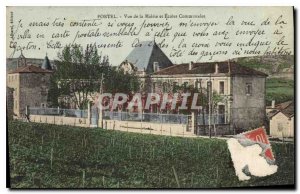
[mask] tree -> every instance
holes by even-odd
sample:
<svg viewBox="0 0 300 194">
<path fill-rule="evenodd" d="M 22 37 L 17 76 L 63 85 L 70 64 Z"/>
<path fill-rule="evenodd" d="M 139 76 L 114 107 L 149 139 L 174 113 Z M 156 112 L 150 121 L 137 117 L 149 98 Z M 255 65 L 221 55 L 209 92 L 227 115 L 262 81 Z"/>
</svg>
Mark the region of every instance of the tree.
<svg viewBox="0 0 300 194">
<path fill-rule="evenodd" d="M 109 64 L 109 60 L 107 56 L 102 56 L 94 46 L 88 45 L 84 51 L 80 45 L 73 45 L 71 46 L 66 46 L 58 56 L 59 60 L 55 61 L 56 66 L 56 70 L 52 78 L 52 85 L 49 93 L 53 92 L 50 96 L 53 105 L 59 104 L 61 107 L 64 101 L 60 103 L 56 102 L 58 98 L 64 97 L 74 104 L 80 109 L 86 109 L 88 103 L 95 94 L 95 93 L 99 93 L 102 75 L 103 75 L 103 88 L 105 92 L 128 92 L 137 90 L 138 83 L 138 79 L 136 75 L 128 75 Z"/>
<path fill-rule="evenodd" d="M 121 69 L 116 68 L 118 67 L 112 67 L 108 68 L 104 75 L 104 91 L 110 93 L 114 94 L 117 93 L 127 93 L 127 94 L 135 92 L 139 90 L 140 88 L 140 81 L 136 73 L 126 73 Z"/>
<path fill-rule="evenodd" d="M 195 93 L 198 93 L 197 105 L 203 106 L 202 107 L 200 118 L 200 120 L 203 121 L 199 123 L 203 125 L 204 132 L 205 134 L 205 125 L 209 125 L 209 133 L 211 137 L 211 125 L 215 126 L 216 119 L 219 119 L 215 116 L 217 115 L 218 111 L 218 103 L 221 102 L 225 102 L 226 104 L 226 99 L 215 91 L 214 90 L 210 90 L 207 88 L 202 88 L 200 83 L 200 88 L 189 85 L 186 83 L 184 84 L 175 86 L 173 89 L 173 92 L 177 92 L 179 93 L 183 92 L 192 94 L 187 98 L 187 105 L 188 109 L 186 110 L 181 110 L 182 113 L 190 113 L 191 111 L 190 107 L 191 108 L 193 97 Z M 210 126 L 209 122 L 205 120 L 205 115 L 208 115 L 210 118 Z M 181 100 L 180 102 L 177 104 L 181 104 Z M 212 93 L 209 95 L 209 93 L 210 92 Z M 209 101 L 209 97 L 210 96 L 210 99 Z"/>
</svg>

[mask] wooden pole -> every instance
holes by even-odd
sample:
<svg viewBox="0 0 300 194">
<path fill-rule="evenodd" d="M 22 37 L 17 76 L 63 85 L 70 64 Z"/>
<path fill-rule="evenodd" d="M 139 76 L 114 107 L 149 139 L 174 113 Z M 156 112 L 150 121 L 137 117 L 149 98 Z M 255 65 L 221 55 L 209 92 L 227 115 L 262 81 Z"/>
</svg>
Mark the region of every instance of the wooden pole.
<svg viewBox="0 0 300 194">
<path fill-rule="evenodd" d="M 100 104 L 101 103 L 103 103 L 99 101 L 99 113 L 100 126 L 99 127 L 103 128 L 103 113 L 102 104 Z M 99 98 L 100 100 L 102 93 L 103 95 L 103 79 L 104 81 L 103 72 L 101 75 L 100 85 Z"/>
<path fill-rule="evenodd" d="M 173 165 L 172 168 L 176 181 L 178 188 L 180 188 L 180 185 L 178 177 L 175 169 Z"/>
<path fill-rule="evenodd" d="M 204 101 L 202 88 L 201 79 L 200 80 L 199 84 L 200 88 L 201 101 L 202 107 L 202 115 L 203 123 L 204 135 L 206 130 L 205 127 L 205 122 L 204 107 Z M 197 129 L 197 133 L 198 135 L 198 131 Z"/>
<path fill-rule="evenodd" d="M 211 88 L 212 82 L 211 84 L 211 79 L 210 77 L 208 84 L 209 82 L 208 87 L 208 101 L 209 111 L 208 120 L 209 134 L 209 138 L 211 138 L 211 90 L 212 86 Z"/>
</svg>

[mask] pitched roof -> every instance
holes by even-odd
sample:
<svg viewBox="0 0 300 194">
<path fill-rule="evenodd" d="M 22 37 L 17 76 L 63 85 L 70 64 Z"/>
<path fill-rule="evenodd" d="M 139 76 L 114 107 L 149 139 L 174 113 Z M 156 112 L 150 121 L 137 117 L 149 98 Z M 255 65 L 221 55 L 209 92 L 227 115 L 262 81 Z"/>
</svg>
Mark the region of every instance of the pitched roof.
<svg viewBox="0 0 300 194">
<path fill-rule="evenodd" d="M 289 101 L 282 103 L 275 106 L 275 110 L 272 110 L 268 115 L 269 118 L 271 118 L 280 112 L 282 113 L 289 118 L 293 117 L 294 115 L 294 101 Z"/>
<path fill-rule="evenodd" d="M 7 58 L 6 61 L 6 71 L 9 72 L 14 70 L 18 68 L 18 62 L 19 58 Z M 44 60 L 45 59 L 35 58 L 26 58 L 26 65 L 34 65 L 38 67 L 40 67 Z M 50 59 L 50 65 L 51 63 L 54 67 L 53 61 L 52 64 Z M 21 67 L 20 65 L 19 67 Z"/>
<path fill-rule="evenodd" d="M 156 75 L 165 75 L 184 74 L 214 74 L 216 71 L 216 63 L 218 66 L 218 73 L 234 75 L 246 75 L 253 76 L 251 75 L 262 76 L 266 76 L 268 75 L 264 73 L 238 64 L 235 62 L 231 62 L 226 61 L 222 62 L 216 62 L 196 63 L 192 63 L 192 68 L 193 69 L 189 70 L 189 64 L 187 63 L 175 65 L 161 70 L 153 74 Z"/>
<path fill-rule="evenodd" d="M 52 70 L 52 68 L 49 60 L 47 56 L 48 55 L 46 55 L 43 62 L 41 66 L 42 69 Z"/>
<path fill-rule="evenodd" d="M 33 65 L 25 65 L 27 66 L 20 67 L 10 72 L 9 73 L 9 74 L 20 73 L 52 73 L 52 71 L 44 69 L 41 68 Z"/>
<path fill-rule="evenodd" d="M 161 69 L 174 65 L 173 64 L 170 60 L 163 52 L 155 42 L 156 41 L 144 41 L 139 43 L 139 46 L 135 47 L 126 58 L 124 61 L 126 61 L 134 65 L 138 68 L 138 70 L 145 70 L 150 73 L 153 72 L 153 68 L 152 64 L 155 62 L 158 62 L 160 70 Z"/>
</svg>

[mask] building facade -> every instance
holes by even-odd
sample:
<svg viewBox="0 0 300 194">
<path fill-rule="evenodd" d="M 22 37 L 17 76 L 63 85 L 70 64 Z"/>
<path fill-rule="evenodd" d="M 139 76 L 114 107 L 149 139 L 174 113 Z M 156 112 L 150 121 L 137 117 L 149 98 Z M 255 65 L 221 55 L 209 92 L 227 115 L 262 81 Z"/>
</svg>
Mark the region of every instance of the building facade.
<svg viewBox="0 0 300 194">
<path fill-rule="evenodd" d="M 17 117 L 21 117 L 25 114 L 26 106 L 37 107 L 47 107 L 47 103 L 48 93 L 50 83 L 50 79 L 52 72 L 47 64 L 44 66 L 48 68 L 43 68 L 32 65 L 25 64 L 8 73 L 7 76 L 7 86 L 9 90 L 13 90 L 13 114 Z M 48 60 L 46 63 L 50 62 Z"/>
<path fill-rule="evenodd" d="M 265 89 L 266 74 L 256 70 L 242 66 L 233 61 L 198 63 L 193 62 L 175 65 L 171 63 L 168 65 L 160 65 L 155 58 L 151 53 L 145 54 L 149 49 L 143 49 L 143 52 L 135 48 L 119 67 L 126 71 L 125 65 L 130 66 L 127 70 L 141 72 L 143 66 L 146 71 L 138 74 L 142 80 L 141 87 L 146 89 L 147 92 L 165 93 L 174 92 L 175 86 L 191 86 L 200 89 L 208 95 L 209 91 L 211 96 L 218 96 L 218 101 L 214 103 L 213 109 L 206 104 L 202 106 L 202 109 L 197 111 L 198 124 L 198 128 L 205 130 L 205 126 L 209 124 L 214 126 L 215 130 L 220 127 L 222 132 L 225 127 L 227 131 L 223 134 L 234 133 L 266 125 L 265 98 Z M 141 52 L 146 56 L 153 56 L 152 60 L 141 60 L 137 67 L 132 61 L 138 61 Z M 171 60 L 163 60 L 166 63 Z"/>
<path fill-rule="evenodd" d="M 215 102 L 215 108 L 209 113 L 212 115 L 218 115 L 223 118 L 221 123 L 219 120 L 216 124 L 229 124 L 231 128 L 238 130 L 244 130 L 253 128 L 263 126 L 265 121 L 265 80 L 267 75 L 261 72 L 248 68 L 242 66 L 234 62 L 227 61 L 225 62 L 199 63 L 179 64 L 154 73 L 149 77 L 151 78 L 153 91 L 160 91 L 164 92 L 164 85 L 185 85 L 194 87 L 200 89 L 200 87 L 213 95 L 218 96 L 219 100 Z M 203 108 L 204 114 L 209 114 L 208 108 Z M 212 90 L 207 90 L 210 86 Z"/>
<path fill-rule="evenodd" d="M 294 103 L 293 101 L 289 101 L 277 105 L 271 109 L 269 113 L 268 111 L 268 116 L 270 124 L 269 126 L 270 128 L 270 136 L 280 138 L 294 137 Z"/>
</svg>

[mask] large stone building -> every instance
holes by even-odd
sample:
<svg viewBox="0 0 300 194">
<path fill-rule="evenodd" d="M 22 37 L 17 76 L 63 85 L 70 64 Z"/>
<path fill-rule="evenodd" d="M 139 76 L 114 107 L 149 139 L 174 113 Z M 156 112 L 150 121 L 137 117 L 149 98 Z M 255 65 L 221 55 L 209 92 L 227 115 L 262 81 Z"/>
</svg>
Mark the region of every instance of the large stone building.
<svg viewBox="0 0 300 194">
<path fill-rule="evenodd" d="M 171 67 L 163 69 L 150 75 L 152 83 L 152 88 L 155 88 L 155 91 L 164 92 L 165 88 L 181 85 L 192 86 L 199 89 L 201 87 L 206 90 L 211 84 L 211 95 L 215 95 L 219 97 L 219 101 L 216 104 L 215 110 L 211 110 L 211 115 L 217 115 L 216 121 L 211 121 L 211 123 L 215 123 L 224 128 L 226 124 L 230 128 L 238 130 L 240 129 L 244 130 L 264 125 L 265 119 L 265 80 L 267 75 L 261 72 L 240 65 L 234 62 L 226 61 L 227 62 L 190 63 L 175 65 Z M 207 106 L 203 110 L 204 114 L 208 114 Z M 208 124 L 207 118 L 204 124 Z M 201 119 L 201 115 L 199 115 L 198 119 Z"/>
<path fill-rule="evenodd" d="M 206 126 L 208 123 L 215 124 L 214 127 L 220 128 L 222 134 L 227 134 L 249 129 L 265 125 L 265 84 L 266 74 L 240 65 L 232 61 L 200 63 L 193 63 L 193 62 L 175 65 L 163 53 L 154 42 L 155 47 L 159 55 L 153 55 L 153 48 L 146 45 L 140 48 L 135 48 L 119 67 L 129 72 L 136 71 L 143 81 L 142 85 L 148 86 L 148 92 L 169 92 L 172 87 L 185 85 L 197 88 L 207 89 L 211 84 L 211 93 L 218 95 L 221 99 L 216 105 L 215 110 L 211 110 L 209 119 L 207 106 L 198 112 L 198 120 L 203 120 L 199 123 L 199 129 L 201 129 L 201 125 Z M 204 120 L 201 117 L 205 114 Z M 214 121 L 211 121 L 214 114 Z M 160 57 L 164 58 L 162 61 Z M 143 56 L 147 57 L 141 58 Z"/>
<path fill-rule="evenodd" d="M 44 61 L 42 67 L 34 66 L 36 65 L 23 64 L 18 67 L 7 74 L 7 84 L 8 90 L 13 90 L 13 99 L 6 99 L 9 101 L 13 100 L 13 113 L 15 117 L 21 117 L 25 114 L 26 106 L 37 107 L 47 107 L 48 88 L 49 90 L 50 79 L 51 73 L 52 75 L 51 66 L 48 57 L 46 56 Z"/>
</svg>

